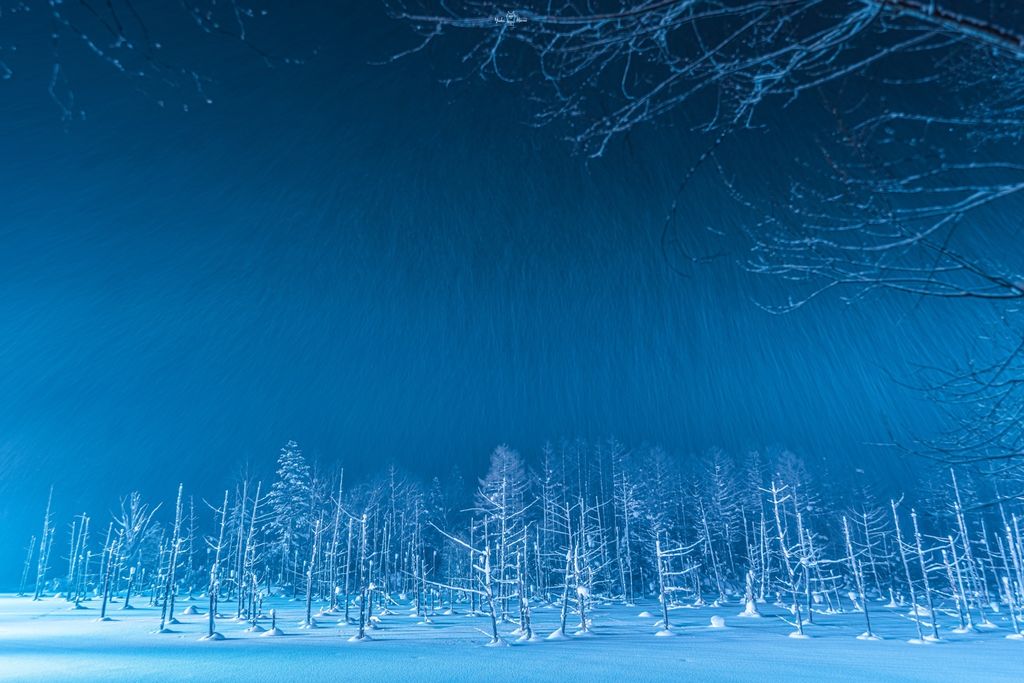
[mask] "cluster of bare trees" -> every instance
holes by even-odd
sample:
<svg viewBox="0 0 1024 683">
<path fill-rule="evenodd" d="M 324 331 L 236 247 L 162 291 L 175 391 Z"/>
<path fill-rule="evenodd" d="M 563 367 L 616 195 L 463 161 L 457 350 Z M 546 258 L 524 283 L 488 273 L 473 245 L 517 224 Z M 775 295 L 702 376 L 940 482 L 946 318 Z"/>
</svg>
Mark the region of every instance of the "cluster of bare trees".
<svg viewBox="0 0 1024 683">
<path fill-rule="evenodd" d="M 778 102 L 786 104 L 805 94 L 860 78 L 890 76 L 893 85 L 911 85 L 912 70 L 921 68 L 934 85 L 949 77 L 964 87 L 989 78 L 993 70 L 1011 66 L 1024 52 L 1019 7 L 999 2 L 892 0 L 694 0 L 523 2 L 511 14 L 503 4 L 484 0 L 386 0 L 392 14 L 421 35 L 423 40 L 401 55 L 424 51 L 448 36 L 461 52 L 461 59 L 483 75 L 525 85 L 541 104 L 541 122 L 558 121 L 569 126 L 571 140 L 589 155 L 602 156 L 611 141 L 640 125 L 681 114 L 690 125 L 734 129 L 754 125 L 760 109 Z M 985 70 L 971 75 L 962 70 L 970 64 L 985 64 Z"/>
<path fill-rule="evenodd" d="M 263 604 L 268 596 L 292 598 L 305 604 L 300 628 L 313 628 L 329 616 L 351 626 L 353 641 L 366 640 L 401 603 L 426 625 L 439 615 L 460 613 L 485 618 L 490 644 L 504 645 L 503 623 L 520 639 L 538 639 L 531 614 L 539 604 L 557 608 L 560 621 L 551 639 L 590 634 L 603 605 L 659 601 L 658 635 L 673 635 L 671 610 L 680 605 L 735 604 L 740 616 L 757 618 L 767 602 L 789 610 L 797 637 L 818 615 L 854 610 L 864 613 L 864 638 L 875 637 L 870 615 L 880 601 L 909 609 L 922 641 L 939 636 L 933 615 L 939 607 L 954 611 L 963 630 L 988 627 L 993 609 L 1008 613 L 1018 634 L 1024 595 L 1024 553 L 1019 502 L 978 507 L 994 495 L 951 471 L 943 482 L 931 482 L 914 501 L 876 501 L 870 491 L 835 484 L 826 472 L 815 472 L 790 452 L 750 453 L 739 459 L 715 450 L 702 458 L 674 459 L 657 447 L 631 452 L 614 440 L 591 445 L 580 442 L 545 447 L 530 464 L 507 445 L 496 448 L 474 492 L 468 491 L 457 471 L 445 480 L 419 481 L 391 466 L 380 476 L 353 486 L 308 464 L 295 442 L 283 447 L 271 486 L 245 478 L 214 503 L 196 500 L 180 485 L 165 519 L 136 492 L 125 497 L 117 514 L 96 533 L 94 520 L 82 513 L 70 521 L 59 562 L 54 559 L 56 532 L 48 502 L 41 537 L 33 537 L 24 566 L 21 592 L 39 599 L 57 593 L 74 606 L 99 603 L 101 620 L 112 606 L 129 610 L 143 601 L 160 610 L 159 633 L 176 624 L 176 602 L 187 598 L 186 614 L 198 613 L 193 598 L 205 598 L 209 639 L 219 639 L 215 620 L 233 618 L 256 632 L 281 632 Z"/>
</svg>

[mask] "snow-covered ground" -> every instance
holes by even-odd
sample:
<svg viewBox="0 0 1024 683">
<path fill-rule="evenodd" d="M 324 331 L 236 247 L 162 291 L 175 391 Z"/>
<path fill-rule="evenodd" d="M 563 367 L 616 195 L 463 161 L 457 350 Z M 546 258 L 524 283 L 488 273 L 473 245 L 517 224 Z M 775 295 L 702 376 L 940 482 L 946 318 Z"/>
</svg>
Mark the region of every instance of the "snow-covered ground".
<svg viewBox="0 0 1024 683">
<path fill-rule="evenodd" d="M 906 609 L 873 608 L 873 625 L 884 641 L 866 641 L 855 638 L 864 630 L 862 614 L 816 615 L 807 640 L 789 638 L 792 628 L 780 620 L 778 608 L 762 605 L 764 618 L 740 618 L 741 604 L 672 610 L 673 637 L 657 637 L 657 604 L 603 606 L 596 610 L 593 636 L 521 643 L 509 635 L 510 647 L 485 647 L 486 618 L 437 614 L 428 625 L 403 610 L 384 618 L 369 642 L 347 642 L 355 627 L 338 627 L 338 617 L 320 617 L 317 629 L 299 629 L 304 604 L 280 599 L 272 601 L 284 636 L 269 638 L 245 631 L 247 625 L 221 618 L 216 628 L 226 639 L 215 643 L 198 640 L 206 631 L 206 616 L 180 613 L 188 607 L 205 612 L 202 601 L 178 603 L 179 622 L 169 634 L 154 634 L 160 612 L 140 599 L 138 608 L 127 613 L 112 605 L 110 622 L 99 622 L 96 600 L 83 610 L 70 610 L 66 601 L 52 597 L 39 602 L 0 595 L 0 679 L 24 681 L 341 681 L 558 681 L 562 683 L 613 681 L 1000 681 L 1024 681 L 1024 642 L 1006 638 L 1012 631 L 1006 615 L 997 615 L 997 629 L 967 634 L 952 633 L 956 617 L 940 615 L 942 643 L 909 644 L 916 631 Z M 558 610 L 539 606 L 533 614 L 538 633 L 545 636 L 556 628 Z M 711 617 L 724 616 L 725 628 L 711 628 Z M 510 634 L 515 626 L 509 623 L 502 632 Z"/>
</svg>

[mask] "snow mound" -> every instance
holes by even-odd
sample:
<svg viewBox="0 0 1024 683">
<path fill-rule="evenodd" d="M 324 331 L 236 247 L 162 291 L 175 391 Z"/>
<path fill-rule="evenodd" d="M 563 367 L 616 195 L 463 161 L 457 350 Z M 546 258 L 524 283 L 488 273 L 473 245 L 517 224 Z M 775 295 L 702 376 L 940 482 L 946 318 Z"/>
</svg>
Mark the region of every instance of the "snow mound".
<svg viewBox="0 0 1024 683">
<path fill-rule="evenodd" d="M 189 605 L 181 611 L 181 615 L 196 615 L 203 613 L 194 606 L 196 605 Z"/>
<path fill-rule="evenodd" d="M 873 641 L 877 641 L 882 640 L 882 638 L 872 633 L 865 632 L 857 636 L 857 640 Z"/>
<path fill-rule="evenodd" d="M 637 615 L 640 618 L 651 618 L 654 616 L 651 612 L 647 611 L 643 611 Z"/>
<path fill-rule="evenodd" d="M 710 628 L 725 628 L 725 622 L 724 618 L 719 615 L 713 615 L 710 619 Z"/>
<path fill-rule="evenodd" d="M 201 641 L 220 641 L 225 640 L 224 636 L 218 632 L 215 632 L 212 634 L 204 636 L 199 639 Z"/>
<path fill-rule="evenodd" d="M 669 637 L 677 635 L 670 630 L 667 629 L 663 629 L 656 632 L 654 636 L 661 637 Z"/>
<path fill-rule="evenodd" d="M 570 637 L 560 628 L 559 628 L 547 635 L 545 640 L 565 640 Z"/>
<path fill-rule="evenodd" d="M 278 637 L 284 635 L 283 631 L 276 627 L 271 628 L 262 633 L 260 637 Z"/>
<path fill-rule="evenodd" d="M 746 603 L 744 611 L 738 614 L 737 617 L 748 618 L 761 618 L 762 616 L 758 610 L 756 604 L 752 599 Z"/>
</svg>

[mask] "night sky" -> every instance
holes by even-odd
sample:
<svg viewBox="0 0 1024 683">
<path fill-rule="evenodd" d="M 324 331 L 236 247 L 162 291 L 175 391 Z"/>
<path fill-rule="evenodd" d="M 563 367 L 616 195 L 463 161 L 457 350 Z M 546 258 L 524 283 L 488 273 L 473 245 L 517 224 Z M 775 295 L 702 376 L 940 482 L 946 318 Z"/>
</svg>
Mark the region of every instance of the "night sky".
<svg viewBox="0 0 1024 683">
<path fill-rule="evenodd" d="M 0 87 L 0 583 L 14 581 L 28 536 L 38 532 L 47 489 L 54 484 L 59 517 L 88 509 L 98 520 L 134 487 L 157 499 L 169 499 L 181 479 L 198 495 L 213 496 L 245 463 L 268 473 L 282 443 L 295 438 L 309 455 L 366 474 L 392 461 L 423 474 L 444 473 L 453 463 L 478 476 L 493 446 L 506 441 L 530 454 L 547 439 L 616 436 L 628 444 L 659 443 L 682 458 L 716 445 L 732 451 L 776 445 L 899 480 L 910 466 L 893 453 L 867 444 L 898 434 L 930 434 L 942 425 L 935 410 L 897 382 L 915 363 L 959 353 L 978 328 L 970 310 L 932 302 L 878 298 L 851 305 L 829 297 L 789 315 L 771 315 L 756 304 L 786 298 L 788 284 L 745 272 L 743 245 L 704 228 L 726 232 L 744 218 L 732 198 L 701 175 L 683 197 L 677 225 L 698 253 L 722 253 L 710 263 L 671 268 L 661 247 L 663 223 L 681 175 L 707 142 L 681 125 L 641 130 L 594 161 L 576 156 L 555 130 L 525 126 L 534 109 L 519 87 L 487 81 L 442 86 L 449 69 L 425 54 L 386 65 L 372 64 L 409 44 L 409 34 L 374 8 L 321 25 L 307 40 L 296 30 L 285 49 L 320 48 L 304 66 L 269 66 L 236 51 L 211 67 L 210 105 L 158 107 L 150 96 L 82 53 L 72 78 L 87 119 L 66 124 L 46 92 L 47 57 Z M 800 125 L 799 109 L 721 149 L 751 183 L 764 182 L 793 151 L 785 131 Z"/>
</svg>

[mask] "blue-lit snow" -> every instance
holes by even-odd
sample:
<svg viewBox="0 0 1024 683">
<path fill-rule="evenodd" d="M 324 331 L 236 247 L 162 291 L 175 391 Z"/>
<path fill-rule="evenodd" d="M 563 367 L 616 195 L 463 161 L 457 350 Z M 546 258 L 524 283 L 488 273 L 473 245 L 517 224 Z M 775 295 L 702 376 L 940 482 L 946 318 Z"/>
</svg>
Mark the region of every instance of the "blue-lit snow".
<svg viewBox="0 0 1024 683">
<path fill-rule="evenodd" d="M 184 602 L 172 634 L 155 634 L 160 609 L 140 604 L 127 614 L 113 604 L 113 622 L 97 622 L 98 609 L 70 610 L 64 600 L 50 597 L 39 602 L 8 596 L 0 597 L 0 680 L 35 681 L 341 681 L 546 681 L 593 683 L 603 681 L 1021 681 L 1024 642 L 1006 638 L 1013 632 L 1007 614 L 994 615 L 998 628 L 969 634 L 955 634 L 956 616 L 940 611 L 941 643 L 911 644 L 915 629 L 906 606 L 890 609 L 880 603 L 871 606 L 873 627 L 885 640 L 859 641 L 864 615 L 852 610 L 842 614 L 816 614 L 805 641 L 787 637 L 793 629 L 780 618 L 784 612 L 775 605 L 758 605 L 764 618 L 740 618 L 744 606 L 735 600 L 726 605 L 671 609 L 672 637 L 658 637 L 658 604 L 604 605 L 595 610 L 593 636 L 520 643 L 513 634 L 514 623 L 501 626 L 510 647 L 486 648 L 486 618 L 436 614 L 427 625 L 403 607 L 384 617 L 369 642 L 348 642 L 356 627 L 338 627 L 339 616 L 319 616 L 317 629 L 299 629 L 304 602 L 275 598 L 263 607 L 277 609 L 282 636 L 274 639 L 246 631 L 248 625 L 224 618 L 216 622 L 224 641 L 201 642 L 207 626 L 204 601 Z M 537 634 L 543 637 L 557 628 L 558 609 L 541 605 L 533 611 Z M 713 616 L 724 617 L 725 628 L 712 628 Z M 233 607 L 226 602 L 221 608 L 230 615 Z"/>
</svg>

